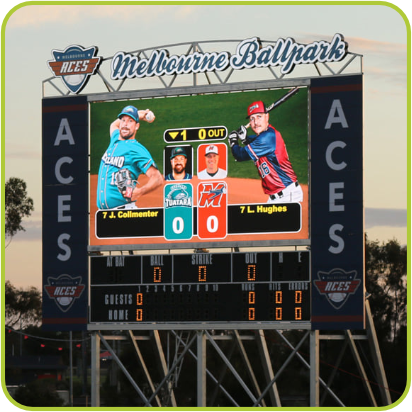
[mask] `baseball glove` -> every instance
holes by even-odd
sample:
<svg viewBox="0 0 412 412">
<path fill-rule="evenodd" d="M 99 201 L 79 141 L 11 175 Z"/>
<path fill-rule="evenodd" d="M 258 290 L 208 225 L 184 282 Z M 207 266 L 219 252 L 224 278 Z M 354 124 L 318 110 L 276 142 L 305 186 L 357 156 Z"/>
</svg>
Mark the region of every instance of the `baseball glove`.
<svg viewBox="0 0 412 412">
<path fill-rule="evenodd" d="M 228 139 L 230 147 L 234 147 L 233 146 L 238 144 L 239 136 L 238 132 L 234 130 L 229 135 Z"/>
<path fill-rule="evenodd" d="M 237 131 L 239 138 L 243 144 L 247 144 L 248 140 L 247 135 L 247 130 L 245 126 L 241 125 L 239 129 Z"/>
<path fill-rule="evenodd" d="M 129 204 L 132 200 L 132 196 L 134 188 L 136 187 L 137 181 L 133 179 L 131 172 L 126 168 L 122 169 L 115 173 L 115 184 L 120 192 Z"/>
</svg>

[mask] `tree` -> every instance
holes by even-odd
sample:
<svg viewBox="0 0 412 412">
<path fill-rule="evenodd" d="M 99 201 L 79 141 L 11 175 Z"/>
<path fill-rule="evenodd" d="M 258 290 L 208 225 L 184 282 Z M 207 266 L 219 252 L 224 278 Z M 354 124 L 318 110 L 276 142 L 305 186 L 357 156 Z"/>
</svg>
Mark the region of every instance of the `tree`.
<svg viewBox="0 0 412 412">
<path fill-rule="evenodd" d="M 407 246 L 401 246 L 397 240 L 391 240 L 386 243 L 380 244 L 376 241 L 370 241 L 367 239 L 365 245 L 366 283 L 366 291 L 371 294 L 370 299 L 371 308 L 373 315 L 376 329 L 382 340 L 391 341 L 395 342 L 403 333 L 407 323 L 407 290 L 406 286 L 407 276 Z"/>
<path fill-rule="evenodd" d="M 381 244 L 376 241 L 370 241 L 366 239 L 365 257 L 366 269 L 366 291 L 370 293 L 369 300 L 381 352 L 389 385 L 392 390 L 392 400 L 396 402 L 396 397 L 405 390 L 407 381 L 407 346 L 408 342 L 407 323 L 407 246 L 401 246 L 396 239 Z"/>
<path fill-rule="evenodd" d="M 25 406 L 38 407 L 59 407 L 63 406 L 64 402 L 58 395 L 56 392 L 56 386 L 54 381 L 49 379 L 44 379 L 31 382 L 25 385 L 19 387 L 16 392 L 14 398 L 20 404 Z"/>
<path fill-rule="evenodd" d="M 36 288 L 32 286 L 27 289 L 18 289 L 12 285 L 10 281 L 5 281 L 5 326 L 12 328 L 16 326 L 19 328 L 24 328 L 30 325 L 37 325 L 41 323 L 42 304 L 41 292 Z"/>
<path fill-rule="evenodd" d="M 34 201 L 28 196 L 26 183 L 21 179 L 12 176 L 5 184 L 5 236 L 11 239 L 19 231 L 25 231 L 24 227 L 21 225 L 23 217 L 28 217 L 34 209 Z"/>
</svg>

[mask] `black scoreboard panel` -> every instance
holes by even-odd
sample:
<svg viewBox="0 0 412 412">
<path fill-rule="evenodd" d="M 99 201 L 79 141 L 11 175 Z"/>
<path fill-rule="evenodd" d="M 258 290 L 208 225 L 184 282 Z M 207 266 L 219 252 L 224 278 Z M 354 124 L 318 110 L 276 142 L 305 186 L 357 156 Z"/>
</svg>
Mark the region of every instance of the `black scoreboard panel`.
<svg viewBox="0 0 412 412">
<path fill-rule="evenodd" d="M 310 322 L 310 292 L 309 251 L 292 252 L 211 253 L 205 253 L 134 256 L 130 255 L 91 257 L 90 323 L 130 323 L 134 324 L 155 323 L 187 323 L 244 322 Z"/>
</svg>

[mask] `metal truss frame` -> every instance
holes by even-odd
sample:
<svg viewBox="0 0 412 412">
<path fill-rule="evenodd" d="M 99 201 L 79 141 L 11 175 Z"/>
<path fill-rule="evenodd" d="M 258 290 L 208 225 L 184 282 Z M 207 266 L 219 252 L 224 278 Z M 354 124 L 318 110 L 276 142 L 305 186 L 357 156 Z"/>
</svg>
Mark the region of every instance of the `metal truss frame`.
<svg viewBox="0 0 412 412">
<path fill-rule="evenodd" d="M 298 360 L 308 372 L 306 379 L 309 389 L 308 407 L 323 407 L 328 396 L 339 407 L 347 407 L 332 388 L 338 368 L 349 347 L 365 390 L 366 397 L 372 407 L 391 405 L 392 402 L 368 301 L 366 303 L 367 331 L 353 331 L 346 330 L 331 334 L 322 334 L 318 331 L 302 331 L 297 344 L 292 343 L 281 330 L 272 330 L 290 350 L 289 355 L 276 370 L 273 365 L 274 355 L 270 353 L 267 343 L 267 330 L 257 330 L 250 334 L 242 334 L 237 330 L 231 330 L 224 333 L 207 330 L 185 331 L 169 331 L 176 342 L 175 355 L 170 359 L 166 356 L 157 329 L 145 335 L 136 335 L 130 330 L 124 335 L 104 336 L 98 331 L 92 331 L 92 407 L 100 407 L 100 351 L 101 343 L 109 351 L 119 368 L 125 375 L 142 401 L 144 406 L 175 407 L 179 406 L 175 397 L 174 388 L 181 372 L 182 364 L 186 356 L 192 357 L 196 362 L 197 406 L 202 407 L 220 406 L 215 404 L 219 391 L 232 406 L 281 407 L 281 395 L 276 384 L 281 381 L 282 374 L 291 364 L 292 360 Z M 109 341 L 131 341 L 151 391 L 150 395 L 145 394 L 135 381 L 110 344 Z M 320 345 L 322 341 L 336 342 L 340 349 L 333 371 L 327 379 L 320 377 Z M 142 356 L 139 344 L 143 341 L 149 341 L 154 348 L 161 366 L 162 380 L 156 385 L 147 367 L 148 360 Z M 377 399 L 367 374 L 367 369 L 360 353 L 359 344 L 363 341 L 368 342 L 373 361 L 373 373 L 379 389 L 380 400 Z M 255 370 L 257 365 L 253 365 L 245 347 L 247 341 L 253 342 L 258 351 L 264 376 L 265 385 L 259 384 Z M 225 387 L 225 377 L 230 372 L 250 401 L 250 405 L 241 405 L 234 394 Z M 209 353 L 213 349 L 221 364 L 220 371 L 213 373 L 207 368 L 207 345 L 209 345 Z M 304 343 L 309 344 L 309 363 L 300 351 Z M 214 389 L 206 398 L 206 383 L 209 379 L 214 385 Z M 232 362 L 232 358 L 236 350 L 242 360 L 241 366 Z M 231 342 L 224 352 L 219 342 Z M 245 382 L 245 372 L 248 378 Z M 162 390 L 163 396 L 159 397 Z"/>
</svg>

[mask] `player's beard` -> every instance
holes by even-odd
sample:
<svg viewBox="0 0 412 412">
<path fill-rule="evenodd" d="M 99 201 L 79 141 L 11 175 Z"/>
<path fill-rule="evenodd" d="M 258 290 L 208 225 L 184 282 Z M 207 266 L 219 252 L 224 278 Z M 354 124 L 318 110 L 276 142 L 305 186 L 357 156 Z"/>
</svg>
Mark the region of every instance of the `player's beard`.
<svg viewBox="0 0 412 412">
<path fill-rule="evenodd" d="M 174 170 L 177 173 L 181 173 L 184 169 L 183 165 L 181 164 L 176 164 Z"/>
<path fill-rule="evenodd" d="M 121 133 L 121 136 L 123 140 L 128 140 L 133 137 L 134 133 L 132 133 L 130 129 L 126 128 L 125 128 L 121 130 L 121 132 L 126 131 L 130 132 L 129 133 L 128 135 L 123 135 L 125 134 Z"/>
</svg>

